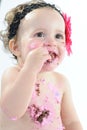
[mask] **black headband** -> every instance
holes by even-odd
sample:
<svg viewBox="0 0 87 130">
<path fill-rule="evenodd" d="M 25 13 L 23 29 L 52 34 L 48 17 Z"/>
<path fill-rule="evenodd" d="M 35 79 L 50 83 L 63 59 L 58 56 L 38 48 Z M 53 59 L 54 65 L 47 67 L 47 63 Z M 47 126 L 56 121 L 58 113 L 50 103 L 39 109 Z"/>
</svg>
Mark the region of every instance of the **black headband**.
<svg viewBox="0 0 87 130">
<path fill-rule="evenodd" d="M 34 10 L 35 9 L 37 9 L 43 7 L 50 7 L 54 9 L 59 12 L 62 17 L 63 17 L 61 10 L 56 8 L 54 4 L 52 5 L 48 3 L 44 3 L 46 2 L 42 3 L 37 3 L 29 5 L 27 4 L 25 5 L 23 11 L 22 12 L 18 12 L 16 13 L 12 22 L 10 25 L 8 32 L 8 38 L 9 40 L 13 38 L 16 34 L 21 20 L 22 19 L 24 18 L 26 14 Z"/>
</svg>

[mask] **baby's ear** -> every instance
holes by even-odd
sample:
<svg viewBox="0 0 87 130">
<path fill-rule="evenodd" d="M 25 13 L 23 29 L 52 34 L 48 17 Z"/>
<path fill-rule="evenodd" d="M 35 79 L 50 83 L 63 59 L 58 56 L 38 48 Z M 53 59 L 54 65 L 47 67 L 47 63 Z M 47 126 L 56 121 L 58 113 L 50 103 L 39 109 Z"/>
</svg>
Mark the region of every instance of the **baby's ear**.
<svg viewBox="0 0 87 130">
<path fill-rule="evenodd" d="M 20 51 L 17 43 L 15 39 L 11 39 L 9 42 L 9 48 L 12 54 L 13 54 L 18 57 L 19 55 L 20 57 Z"/>
</svg>

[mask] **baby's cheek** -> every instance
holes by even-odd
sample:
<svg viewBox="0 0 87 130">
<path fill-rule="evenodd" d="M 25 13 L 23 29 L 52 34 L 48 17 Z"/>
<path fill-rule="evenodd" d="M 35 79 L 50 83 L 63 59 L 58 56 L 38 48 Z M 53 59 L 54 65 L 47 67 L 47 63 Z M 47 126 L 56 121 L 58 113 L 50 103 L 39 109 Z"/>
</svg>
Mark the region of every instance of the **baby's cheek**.
<svg viewBox="0 0 87 130">
<path fill-rule="evenodd" d="M 30 51 L 39 47 L 42 46 L 42 43 L 38 41 L 32 41 L 32 42 L 28 44 L 28 47 L 29 51 Z"/>
<path fill-rule="evenodd" d="M 37 48 L 39 46 L 35 43 L 31 43 L 33 44 L 29 44 L 28 48 L 29 46 L 29 50 L 32 50 Z"/>
</svg>

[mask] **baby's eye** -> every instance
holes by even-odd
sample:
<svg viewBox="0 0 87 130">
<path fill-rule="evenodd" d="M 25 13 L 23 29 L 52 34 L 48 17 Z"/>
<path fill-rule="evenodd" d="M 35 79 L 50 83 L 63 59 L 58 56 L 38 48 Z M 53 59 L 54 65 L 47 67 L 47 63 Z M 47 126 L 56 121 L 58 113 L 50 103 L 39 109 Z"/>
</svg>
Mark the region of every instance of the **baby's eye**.
<svg viewBox="0 0 87 130">
<path fill-rule="evenodd" d="M 35 36 L 40 37 L 44 37 L 46 35 L 42 32 L 39 32 L 35 34 Z"/>
<path fill-rule="evenodd" d="M 61 34 L 57 34 L 56 33 L 55 38 L 60 39 L 64 39 L 64 36 Z"/>
</svg>

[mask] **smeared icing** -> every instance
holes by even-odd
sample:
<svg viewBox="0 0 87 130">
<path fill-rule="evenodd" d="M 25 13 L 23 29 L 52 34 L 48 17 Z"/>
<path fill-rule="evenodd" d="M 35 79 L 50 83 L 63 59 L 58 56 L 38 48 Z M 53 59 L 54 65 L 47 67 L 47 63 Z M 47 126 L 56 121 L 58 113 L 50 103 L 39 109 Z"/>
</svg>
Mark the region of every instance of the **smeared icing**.
<svg viewBox="0 0 87 130">
<path fill-rule="evenodd" d="M 56 98 L 57 103 L 60 103 L 61 101 L 60 93 L 58 91 L 55 86 L 50 83 L 49 82 L 48 86 L 52 93 L 53 93 L 55 100 Z"/>
<path fill-rule="evenodd" d="M 35 90 L 37 95 L 38 97 L 40 93 L 40 87 L 39 89 L 40 85 L 41 84 L 37 83 L 35 84 L 36 88 Z"/>
<path fill-rule="evenodd" d="M 41 83 L 48 88 L 49 88 L 49 95 L 51 92 L 52 97 L 54 98 L 53 101 L 54 99 L 53 103 L 55 100 L 55 105 L 60 103 L 61 101 L 61 97 L 59 92 L 58 91 L 58 90 L 53 84 L 49 83 L 47 84 L 44 79 L 42 79 L 38 81 L 35 85 L 35 90 L 32 97 L 32 101 L 28 108 L 28 110 L 27 110 L 32 121 L 35 122 L 35 123 L 38 128 L 35 130 L 38 130 L 40 126 L 42 127 L 44 125 L 52 124 L 54 121 L 55 120 L 57 121 L 58 119 L 58 127 L 54 130 L 62 130 L 65 128 L 62 125 L 62 123 L 61 118 L 56 115 L 56 111 L 54 106 L 49 97 L 50 96 L 46 94 L 46 95 L 42 101 L 42 103 L 37 103 L 37 98 L 42 98 L 40 97 L 42 93 L 40 91 L 40 87 Z"/>
<path fill-rule="evenodd" d="M 38 108 L 40 107 L 35 106 L 35 104 L 31 105 L 33 106 L 28 107 L 29 110 L 31 114 L 30 115 L 33 120 L 37 123 L 42 123 L 44 120 L 45 119 L 49 116 L 49 110 L 48 110 L 44 108 L 45 109 Z"/>
</svg>

